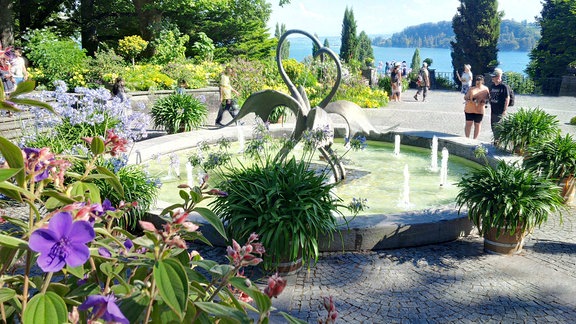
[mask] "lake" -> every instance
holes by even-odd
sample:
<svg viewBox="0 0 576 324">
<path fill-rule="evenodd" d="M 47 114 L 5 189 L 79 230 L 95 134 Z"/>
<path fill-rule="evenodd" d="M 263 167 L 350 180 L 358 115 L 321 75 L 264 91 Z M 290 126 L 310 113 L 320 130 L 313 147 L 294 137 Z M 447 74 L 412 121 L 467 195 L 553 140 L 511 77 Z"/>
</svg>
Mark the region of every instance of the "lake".
<svg viewBox="0 0 576 324">
<path fill-rule="evenodd" d="M 498 52 L 499 67 L 506 72 L 511 71 L 525 74 L 525 70 L 529 62 L 529 52 L 506 51 L 502 51 Z M 451 49 L 441 48 L 420 48 L 420 55 L 421 59 L 430 58 L 433 60 L 432 68 L 439 72 L 450 72 L 453 70 L 451 60 Z M 406 61 L 410 66 L 415 48 L 377 47 L 373 46 L 376 67 L 379 62 L 396 61 Z M 312 54 L 312 44 L 311 40 L 305 37 L 289 37 L 290 45 L 290 57 L 300 61 Z M 322 43 L 327 38 L 331 49 L 337 54 L 339 54 L 340 48 L 340 37 L 318 37 Z"/>
</svg>

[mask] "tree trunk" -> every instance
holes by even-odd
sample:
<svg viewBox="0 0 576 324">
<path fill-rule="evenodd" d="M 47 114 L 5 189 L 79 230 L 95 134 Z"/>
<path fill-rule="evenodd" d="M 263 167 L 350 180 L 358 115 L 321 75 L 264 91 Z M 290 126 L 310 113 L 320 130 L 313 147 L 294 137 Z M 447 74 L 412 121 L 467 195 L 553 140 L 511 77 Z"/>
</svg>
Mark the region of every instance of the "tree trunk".
<svg viewBox="0 0 576 324">
<path fill-rule="evenodd" d="M 93 56 L 97 49 L 98 45 L 98 40 L 93 16 L 94 8 L 94 4 L 95 0 L 81 0 L 81 35 L 82 47 L 86 50 L 88 55 Z"/>
<path fill-rule="evenodd" d="M 14 41 L 14 32 L 13 28 L 14 24 L 14 2 L 11 0 L 0 0 L 0 42 L 2 47 L 5 48 L 8 46 L 13 45 Z"/>
</svg>

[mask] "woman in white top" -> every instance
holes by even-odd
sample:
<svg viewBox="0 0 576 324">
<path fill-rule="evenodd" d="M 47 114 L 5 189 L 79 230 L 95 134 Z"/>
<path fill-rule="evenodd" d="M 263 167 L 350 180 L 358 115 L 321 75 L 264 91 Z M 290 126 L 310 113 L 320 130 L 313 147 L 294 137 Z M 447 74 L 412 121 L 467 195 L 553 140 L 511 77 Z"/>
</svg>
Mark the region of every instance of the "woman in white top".
<svg viewBox="0 0 576 324">
<path fill-rule="evenodd" d="M 465 64 L 464 67 L 464 72 L 460 75 L 457 70 L 457 76 L 462 85 L 461 94 L 466 94 L 471 86 L 472 86 L 473 75 L 471 71 L 471 67 L 469 64 Z"/>
</svg>

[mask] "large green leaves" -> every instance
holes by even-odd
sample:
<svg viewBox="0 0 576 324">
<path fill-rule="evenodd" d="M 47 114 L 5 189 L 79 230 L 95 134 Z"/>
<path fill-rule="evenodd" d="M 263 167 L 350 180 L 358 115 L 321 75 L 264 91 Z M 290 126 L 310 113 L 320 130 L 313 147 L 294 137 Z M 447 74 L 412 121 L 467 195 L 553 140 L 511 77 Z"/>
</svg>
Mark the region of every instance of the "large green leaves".
<svg viewBox="0 0 576 324">
<path fill-rule="evenodd" d="M 60 296 L 53 292 L 48 292 L 44 293 L 40 293 L 31 298 L 23 314 L 23 324 L 44 324 L 64 323 L 68 322 L 68 312 L 64 301 Z"/>
<path fill-rule="evenodd" d="M 189 290 L 188 285 L 188 279 L 184 268 L 180 262 L 174 259 L 159 260 L 154 266 L 153 276 L 162 299 L 177 315 L 180 319 L 184 318 L 186 310 L 188 294 Z"/>
</svg>

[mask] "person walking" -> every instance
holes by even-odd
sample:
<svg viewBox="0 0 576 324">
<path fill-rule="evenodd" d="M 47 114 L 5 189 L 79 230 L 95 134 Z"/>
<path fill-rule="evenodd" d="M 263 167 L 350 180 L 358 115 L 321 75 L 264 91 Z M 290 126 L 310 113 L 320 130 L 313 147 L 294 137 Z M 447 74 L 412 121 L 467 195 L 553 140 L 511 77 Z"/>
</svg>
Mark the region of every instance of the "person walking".
<svg viewBox="0 0 576 324">
<path fill-rule="evenodd" d="M 502 79 L 503 71 L 497 67 L 491 75 L 492 84 L 490 87 L 490 97 L 491 119 L 490 123 L 492 132 L 494 136 L 496 135 L 494 132 L 494 125 L 500 121 L 505 115 L 507 111 L 510 99 L 510 94 L 507 86 L 502 83 Z"/>
<path fill-rule="evenodd" d="M 401 66 L 400 62 L 397 62 L 393 68 L 391 74 L 390 80 L 391 84 L 391 93 L 392 95 L 391 100 L 397 102 L 401 101 L 402 83 L 402 77 Z"/>
<path fill-rule="evenodd" d="M 125 102 L 123 101 L 127 100 L 127 96 L 125 86 L 125 82 L 123 78 L 121 77 L 117 77 L 114 84 L 113 83 L 112 90 L 113 98 L 117 98 L 121 101 L 119 102 Z"/>
<path fill-rule="evenodd" d="M 471 86 L 472 86 L 473 75 L 471 71 L 471 65 L 465 63 L 464 67 L 464 71 L 461 76 L 456 70 L 457 76 L 462 85 L 461 89 L 461 93 L 466 94 Z"/>
<path fill-rule="evenodd" d="M 234 73 L 231 67 L 227 66 L 221 76 L 220 83 L 220 106 L 215 123 L 218 126 L 225 126 L 221 123 L 224 111 L 228 111 L 232 117 L 235 117 L 235 114 L 232 109 L 233 106 L 232 93 L 239 94 L 231 85 L 230 78 Z"/>
<path fill-rule="evenodd" d="M 419 70 L 417 82 L 418 89 L 416 95 L 415 93 L 414 98 L 417 102 L 418 100 L 418 96 L 422 93 L 423 98 L 422 101 L 425 101 L 426 99 L 428 89 L 430 86 L 430 80 L 428 68 L 427 69 L 428 65 L 425 61 L 422 65 L 421 69 Z"/>
<path fill-rule="evenodd" d="M 465 134 L 466 138 L 470 137 L 472 126 L 474 126 L 474 130 L 473 139 L 477 139 L 481 129 L 481 125 L 483 118 L 486 105 L 490 97 L 490 90 L 484 84 L 484 77 L 480 75 L 475 77 L 475 85 L 470 88 L 464 96 L 465 102 Z"/>
</svg>

